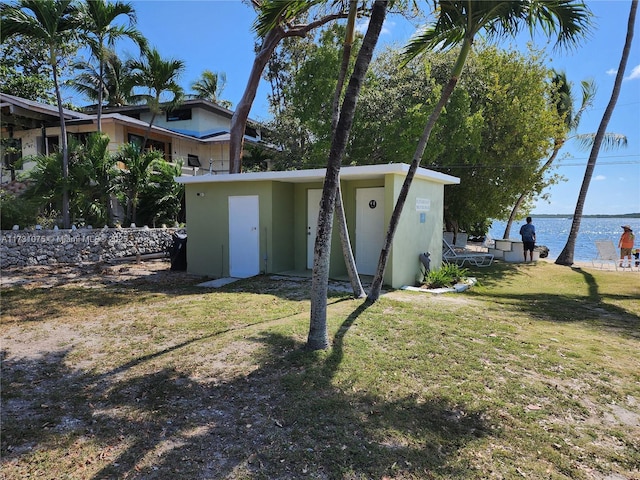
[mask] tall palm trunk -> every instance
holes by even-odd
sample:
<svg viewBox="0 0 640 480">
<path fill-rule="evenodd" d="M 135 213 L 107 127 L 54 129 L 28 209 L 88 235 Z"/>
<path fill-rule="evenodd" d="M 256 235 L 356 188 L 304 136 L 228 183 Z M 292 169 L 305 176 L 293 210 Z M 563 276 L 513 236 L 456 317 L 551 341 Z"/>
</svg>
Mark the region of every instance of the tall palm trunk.
<svg viewBox="0 0 640 480">
<path fill-rule="evenodd" d="M 340 182 L 338 182 L 336 197 L 335 213 L 340 237 L 343 255 L 353 292 L 355 298 L 365 298 L 366 294 L 359 277 L 348 232 L 348 228 L 342 198 L 342 191 L 340 186 Z M 350 0 L 350 5 L 341 66 L 335 91 L 332 110 L 332 136 L 335 132 L 339 118 L 339 103 L 342 93 L 347 73 L 352 51 L 355 27 L 355 20 L 357 12 L 357 0 Z"/>
<path fill-rule="evenodd" d="M 104 82 L 103 78 L 104 72 L 104 62 L 101 57 L 99 60 L 99 71 L 98 94 L 97 117 L 97 129 L 98 133 L 101 133 L 102 125 L 102 110 L 103 98 Z"/>
<path fill-rule="evenodd" d="M 586 197 L 590 183 L 595 167 L 600 148 L 606 133 L 606 129 L 613 112 L 620 93 L 623 78 L 631 48 L 634 31 L 634 27 L 637 9 L 638 0 L 632 0 L 631 5 L 628 22 L 626 38 L 611 97 L 603 116 L 595 137 L 588 161 L 584 177 L 579 194 L 567 243 L 556 260 L 556 264 L 568 266 L 573 264 L 575 245 L 579 231 Z"/>
<path fill-rule="evenodd" d="M 513 207 L 506 225 L 503 236 L 504 240 L 509 238 L 512 225 L 515 220 L 517 213 L 529 192 L 520 195 Z M 537 174 L 541 175 L 549 168 L 554 161 L 563 143 L 556 143 L 551 156 L 539 170 Z"/>
<path fill-rule="evenodd" d="M 285 33 L 282 27 L 277 26 L 266 34 L 260 50 L 256 55 L 252 67 L 243 95 L 237 105 L 231 120 L 230 137 L 230 154 L 229 173 L 240 173 L 241 169 L 241 161 L 245 129 L 250 111 L 257 92 L 262 73 L 278 44 L 284 38 Z"/>
<path fill-rule="evenodd" d="M 392 243 L 411 184 L 422 159 L 431 133 L 443 108 L 448 101 L 457 84 L 465 62 L 471 50 L 472 40 L 465 38 L 455 65 L 452 71 L 452 76 L 443 90 L 440 99 L 431 114 L 421 136 L 395 205 L 380 256 L 377 268 L 368 297 L 368 301 L 373 302 L 377 301 L 380 295 L 385 270 Z"/>
<path fill-rule="evenodd" d="M 376 0 L 373 6 L 369 25 L 355 63 L 354 69 L 347 87 L 339 118 L 331 144 L 319 212 L 317 234 L 314 250 L 314 261 L 312 279 L 310 325 L 307 343 L 307 348 L 313 350 L 326 349 L 328 345 L 327 324 L 326 314 L 332 227 L 336 199 L 339 183 L 339 172 L 353 120 L 358 97 L 385 19 L 388 0 Z"/>
<path fill-rule="evenodd" d="M 68 180 L 69 174 L 68 144 L 67 139 L 66 125 L 62 100 L 59 84 L 57 64 L 55 52 L 51 51 L 51 63 L 59 115 L 60 125 L 61 146 L 62 156 L 62 175 L 63 179 L 62 192 L 62 206 L 63 228 L 68 229 L 71 227 L 70 216 L 70 200 Z"/>
</svg>

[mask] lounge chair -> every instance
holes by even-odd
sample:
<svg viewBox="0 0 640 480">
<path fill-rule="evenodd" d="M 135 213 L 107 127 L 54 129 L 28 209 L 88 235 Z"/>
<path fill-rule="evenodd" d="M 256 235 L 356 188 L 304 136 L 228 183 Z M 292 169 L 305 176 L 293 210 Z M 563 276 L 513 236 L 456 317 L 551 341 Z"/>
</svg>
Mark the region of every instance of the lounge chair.
<svg viewBox="0 0 640 480">
<path fill-rule="evenodd" d="M 453 244 L 454 242 L 454 232 L 445 231 L 444 233 L 443 231 L 443 237 L 449 244 Z"/>
<path fill-rule="evenodd" d="M 462 266 L 466 263 L 479 267 L 490 266 L 494 258 L 493 254 L 456 250 L 448 241 L 443 238 L 443 252 L 442 257 L 445 262 Z"/>
<path fill-rule="evenodd" d="M 595 241 L 596 247 L 598 252 L 596 258 L 591 261 L 594 267 L 597 262 L 600 262 L 600 269 L 606 263 L 613 263 L 616 270 L 618 269 L 618 264 L 620 260 L 618 252 L 614 244 L 611 240 L 604 241 Z"/>
<path fill-rule="evenodd" d="M 468 233 L 458 232 L 455 237 L 455 242 L 454 247 L 458 249 L 465 249 L 467 245 L 468 237 Z"/>
</svg>

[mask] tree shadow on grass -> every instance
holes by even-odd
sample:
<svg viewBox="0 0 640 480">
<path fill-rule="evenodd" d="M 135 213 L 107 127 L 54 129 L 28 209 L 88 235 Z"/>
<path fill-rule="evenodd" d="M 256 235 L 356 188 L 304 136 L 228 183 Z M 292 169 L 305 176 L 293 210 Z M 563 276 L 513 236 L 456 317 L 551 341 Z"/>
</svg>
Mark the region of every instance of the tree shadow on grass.
<svg viewBox="0 0 640 480">
<path fill-rule="evenodd" d="M 586 294 L 560 294 L 536 292 L 524 294 L 520 293 L 516 294 L 491 292 L 491 297 L 493 302 L 508 304 L 520 311 L 524 312 L 532 318 L 544 321 L 576 323 L 588 323 L 594 326 L 616 331 L 621 335 L 631 338 L 640 338 L 640 316 L 618 304 L 635 299 L 632 295 L 604 293 L 600 291 L 596 278 L 585 270 L 573 269 L 583 276 L 588 289 Z"/>
<path fill-rule="evenodd" d="M 489 433 L 482 414 L 446 396 L 422 399 L 412 396 L 390 400 L 367 392 L 344 392 L 326 380 L 340 363 L 338 356 L 330 359 L 323 367 L 306 369 L 300 362 L 302 352 L 293 340 L 275 333 L 251 339 L 264 347 L 252 373 L 231 378 L 198 379 L 194 372 L 181 367 L 179 345 L 165 362 L 139 369 L 153 358 L 142 358 L 103 374 L 94 374 L 74 367 L 70 350 L 53 351 L 38 357 L 7 357 L 3 358 L 2 459 L 7 476 L 27 473 L 38 478 L 142 478 L 146 479 L 189 478 L 377 478 L 400 475 L 421 477 L 432 471 L 451 478 L 468 476 L 468 465 L 453 460 L 460 448 Z"/>
</svg>

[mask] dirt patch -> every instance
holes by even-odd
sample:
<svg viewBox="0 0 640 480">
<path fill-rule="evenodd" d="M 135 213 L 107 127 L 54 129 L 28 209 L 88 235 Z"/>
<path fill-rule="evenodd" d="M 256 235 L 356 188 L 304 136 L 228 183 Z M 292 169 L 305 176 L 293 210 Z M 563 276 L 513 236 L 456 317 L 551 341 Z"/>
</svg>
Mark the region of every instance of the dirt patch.
<svg viewBox="0 0 640 480">
<path fill-rule="evenodd" d="M 133 261 L 113 264 L 97 263 L 74 265 L 57 265 L 14 267 L 2 269 L 0 277 L 0 287 L 22 286 L 28 288 L 49 288 L 57 286 L 72 284 L 89 288 L 94 288 L 126 282 L 137 281 L 151 282 L 157 284 L 173 284 L 180 282 L 191 284 L 204 280 L 206 277 L 191 274 L 184 271 L 171 270 L 171 262 L 167 259 L 154 259 L 137 262 Z"/>
</svg>

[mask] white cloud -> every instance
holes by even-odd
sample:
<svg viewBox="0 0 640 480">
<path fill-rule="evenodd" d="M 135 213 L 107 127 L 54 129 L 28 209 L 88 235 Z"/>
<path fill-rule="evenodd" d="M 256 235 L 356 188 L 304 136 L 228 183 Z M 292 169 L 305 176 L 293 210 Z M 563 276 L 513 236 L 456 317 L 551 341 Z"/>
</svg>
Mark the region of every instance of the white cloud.
<svg viewBox="0 0 640 480">
<path fill-rule="evenodd" d="M 624 79 L 625 80 L 631 80 L 640 79 L 640 65 L 636 65 Z M 606 71 L 606 74 L 610 76 L 615 76 L 617 73 L 617 69 L 610 69 Z"/>
<path fill-rule="evenodd" d="M 631 71 L 631 72 L 626 78 L 626 80 L 629 80 L 640 79 L 640 65 L 636 65 Z"/>
<path fill-rule="evenodd" d="M 594 177 L 594 180 L 597 181 L 602 181 L 606 180 L 606 176 L 602 175 L 598 175 Z"/>
<path fill-rule="evenodd" d="M 396 24 L 395 21 L 385 20 L 381 31 L 381 35 L 390 35 L 393 28 Z M 369 19 L 366 19 L 356 24 L 356 31 L 363 35 L 366 33 L 369 23 Z"/>
</svg>

